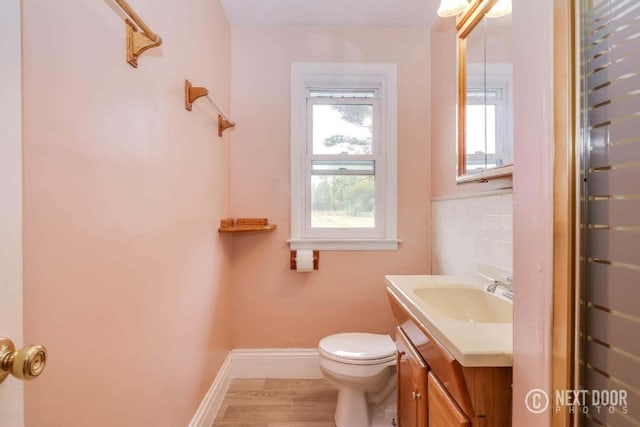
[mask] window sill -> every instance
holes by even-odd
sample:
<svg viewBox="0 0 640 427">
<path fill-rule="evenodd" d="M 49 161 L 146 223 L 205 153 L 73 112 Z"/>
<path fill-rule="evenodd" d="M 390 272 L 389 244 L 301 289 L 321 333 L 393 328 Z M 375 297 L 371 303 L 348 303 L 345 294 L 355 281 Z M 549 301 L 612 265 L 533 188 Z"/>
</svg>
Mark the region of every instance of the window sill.
<svg viewBox="0 0 640 427">
<path fill-rule="evenodd" d="M 353 251 L 397 251 L 401 240 L 397 239 L 295 239 L 291 239 L 287 241 L 290 245 L 290 250 L 303 250 L 307 249 L 312 250 Z"/>
<path fill-rule="evenodd" d="M 485 170 L 479 172 L 462 175 L 457 176 L 457 184 L 462 184 L 472 182 L 485 182 L 490 179 L 507 177 L 512 176 L 513 170 L 513 165 L 506 165 L 508 166 L 503 166 Z"/>
</svg>

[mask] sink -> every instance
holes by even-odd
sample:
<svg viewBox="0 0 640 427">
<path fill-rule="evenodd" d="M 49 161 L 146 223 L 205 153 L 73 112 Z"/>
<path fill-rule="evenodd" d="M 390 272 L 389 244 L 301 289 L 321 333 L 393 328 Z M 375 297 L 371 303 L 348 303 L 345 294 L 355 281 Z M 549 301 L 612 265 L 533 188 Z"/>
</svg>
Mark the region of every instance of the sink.
<svg viewBox="0 0 640 427">
<path fill-rule="evenodd" d="M 511 302 L 485 290 L 477 279 L 463 276 L 429 275 L 390 275 L 385 277 L 387 285 L 387 292 L 392 301 L 392 306 L 409 313 L 408 320 L 401 311 L 396 317 L 401 323 L 408 321 L 412 322 L 440 344 L 464 367 L 513 366 L 513 325 L 512 320 L 513 306 Z"/>
<path fill-rule="evenodd" d="M 430 287 L 428 288 L 419 288 L 413 290 L 419 301 L 441 314 L 453 319 L 473 323 L 512 323 L 512 304 L 482 289 L 466 287 Z"/>
</svg>

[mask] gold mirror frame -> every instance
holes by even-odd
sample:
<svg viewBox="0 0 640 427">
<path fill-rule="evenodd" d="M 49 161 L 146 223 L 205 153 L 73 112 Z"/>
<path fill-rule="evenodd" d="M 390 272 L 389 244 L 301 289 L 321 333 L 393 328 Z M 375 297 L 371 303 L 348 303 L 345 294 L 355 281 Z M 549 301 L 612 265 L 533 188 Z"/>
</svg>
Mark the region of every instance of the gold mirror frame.
<svg viewBox="0 0 640 427">
<path fill-rule="evenodd" d="M 466 146 L 465 139 L 467 84 L 466 38 L 491 9 L 498 0 L 471 0 L 470 5 L 460 17 L 456 26 L 458 43 L 458 106 L 457 129 L 457 183 L 476 182 L 485 182 L 489 179 L 510 176 L 512 175 L 513 168 L 512 164 L 493 168 L 470 174 L 467 174 L 466 167 Z"/>
</svg>

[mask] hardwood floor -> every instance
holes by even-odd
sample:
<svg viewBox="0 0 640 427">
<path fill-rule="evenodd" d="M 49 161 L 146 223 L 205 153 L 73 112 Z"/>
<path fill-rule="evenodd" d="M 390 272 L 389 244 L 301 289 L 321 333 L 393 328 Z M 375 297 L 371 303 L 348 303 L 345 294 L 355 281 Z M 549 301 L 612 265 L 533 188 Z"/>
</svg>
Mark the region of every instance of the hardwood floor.
<svg viewBox="0 0 640 427">
<path fill-rule="evenodd" d="M 237 379 L 232 382 L 212 427 L 335 427 L 333 420 L 337 396 L 337 391 L 323 379 Z"/>
</svg>

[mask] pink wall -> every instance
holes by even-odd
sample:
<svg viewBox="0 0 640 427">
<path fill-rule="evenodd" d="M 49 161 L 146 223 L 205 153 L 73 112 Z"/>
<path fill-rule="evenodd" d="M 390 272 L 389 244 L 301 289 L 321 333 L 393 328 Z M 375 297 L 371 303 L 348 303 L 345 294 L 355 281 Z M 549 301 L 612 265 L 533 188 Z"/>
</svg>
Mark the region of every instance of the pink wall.
<svg viewBox="0 0 640 427">
<path fill-rule="evenodd" d="M 430 271 L 428 238 L 429 156 L 429 33 L 425 29 L 292 27 L 284 28 L 257 28 L 235 27 L 232 36 L 232 111 L 238 126 L 232 135 L 231 210 L 234 216 L 266 216 L 279 227 L 273 233 L 230 237 L 233 242 L 233 323 L 236 347 L 315 347 L 322 336 L 343 331 L 363 331 L 391 333 L 395 324 L 386 299 L 383 275 L 388 274 L 426 273 Z M 289 270 L 289 247 L 287 242 L 290 227 L 289 130 L 290 62 L 390 62 L 398 64 L 399 97 L 398 109 L 399 199 L 399 237 L 404 240 L 397 252 L 321 252 L 319 272 L 297 273 Z"/>
<path fill-rule="evenodd" d="M 554 98 L 553 89 L 553 0 L 542 0 L 535 2 L 514 2 L 513 25 L 514 46 L 528 46 L 524 49 L 514 49 L 514 119 L 515 157 L 514 180 L 514 265 L 515 293 L 514 316 L 514 425 L 521 427 L 542 427 L 550 425 L 550 411 L 540 415 L 531 414 L 524 405 L 524 397 L 529 390 L 537 388 L 551 393 L 551 334 L 552 312 L 553 228 Z"/>
<path fill-rule="evenodd" d="M 24 261 L 25 341 L 45 344 L 49 352 L 48 366 L 41 378 L 26 385 L 26 425 L 35 427 L 58 426 L 185 426 L 190 421 L 230 347 L 229 312 L 229 243 L 217 234 L 218 221 L 229 213 L 229 138 L 218 139 L 214 112 L 201 100 L 190 114 L 183 107 L 183 84 L 185 77 L 208 88 L 222 106 L 230 105 L 230 28 L 217 1 L 195 0 L 180 4 L 165 0 L 137 0 L 133 5 L 146 22 L 165 39 L 163 46 L 142 55 L 137 71 L 125 63 L 125 25 L 111 1 L 75 0 L 40 1 L 23 0 L 24 149 Z"/>
</svg>

